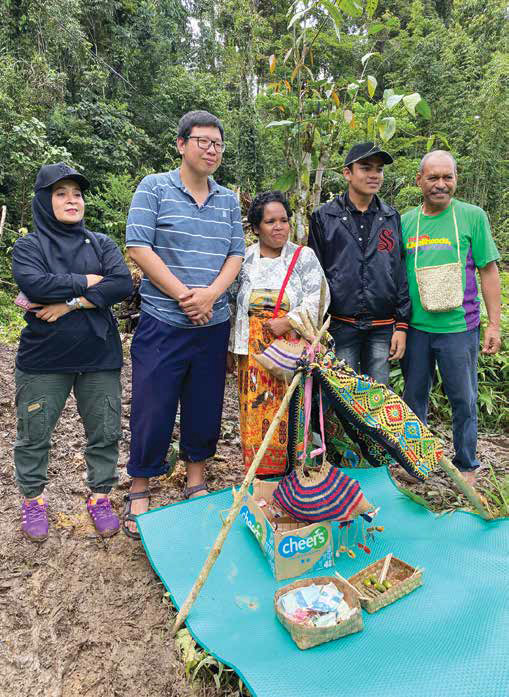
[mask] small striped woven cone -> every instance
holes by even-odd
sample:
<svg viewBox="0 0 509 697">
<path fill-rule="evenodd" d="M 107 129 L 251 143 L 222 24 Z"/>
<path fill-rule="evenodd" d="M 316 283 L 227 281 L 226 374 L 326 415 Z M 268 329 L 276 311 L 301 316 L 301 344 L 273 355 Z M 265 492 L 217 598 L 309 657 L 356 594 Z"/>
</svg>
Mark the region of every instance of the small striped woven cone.
<svg viewBox="0 0 509 697">
<path fill-rule="evenodd" d="M 330 520 L 346 521 L 365 511 L 369 510 L 370 506 L 366 500 L 357 481 L 351 478 L 326 461 L 321 468 L 308 474 L 304 473 L 303 469 L 299 467 L 293 470 L 280 481 L 273 495 L 275 502 L 297 520 L 305 522 L 314 522 Z"/>
</svg>

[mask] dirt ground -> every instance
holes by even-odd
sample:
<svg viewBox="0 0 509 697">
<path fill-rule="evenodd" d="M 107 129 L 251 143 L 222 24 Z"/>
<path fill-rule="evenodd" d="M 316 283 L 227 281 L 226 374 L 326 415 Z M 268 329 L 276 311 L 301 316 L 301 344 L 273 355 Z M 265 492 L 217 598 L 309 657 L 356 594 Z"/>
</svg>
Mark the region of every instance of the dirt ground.
<svg viewBox="0 0 509 697">
<path fill-rule="evenodd" d="M 50 466 L 50 483 L 46 491 L 50 514 L 50 537 L 45 543 L 37 545 L 26 540 L 20 532 L 20 499 L 14 483 L 12 448 L 15 436 L 15 414 L 13 400 L 15 347 L 0 345 L 0 697 L 166 697 L 206 696 L 218 694 L 212 681 L 192 686 L 187 680 L 170 632 L 172 613 L 163 601 L 164 588 L 150 566 L 141 545 L 120 534 L 103 542 L 96 537 L 85 510 L 84 457 L 84 437 L 73 399 L 69 400 L 54 434 Z M 225 488 L 242 480 L 235 383 L 230 381 L 227 389 L 221 439 L 215 461 L 209 468 L 207 479 L 210 489 Z M 122 498 L 129 483 L 125 469 L 129 441 L 130 365 L 127 360 L 123 373 L 123 434 L 120 453 L 120 486 L 111 497 L 117 512 L 121 512 Z M 415 492 L 427 499 L 436 509 L 451 509 L 465 503 L 444 478 L 436 473 L 426 485 L 411 486 Z M 179 464 L 174 473 L 152 482 L 153 507 L 182 499 L 183 471 Z M 479 448 L 482 461 L 492 463 L 499 472 L 508 472 L 509 438 L 480 438 Z"/>
</svg>

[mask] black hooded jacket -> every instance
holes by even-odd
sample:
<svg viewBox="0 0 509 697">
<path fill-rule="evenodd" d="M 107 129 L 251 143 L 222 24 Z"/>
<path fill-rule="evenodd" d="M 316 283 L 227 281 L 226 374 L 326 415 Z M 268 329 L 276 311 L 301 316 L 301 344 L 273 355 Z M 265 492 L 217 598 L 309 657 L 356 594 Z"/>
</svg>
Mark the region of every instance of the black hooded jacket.
<svg viewBox="0 0 509 697">
<path fill-rule="evenodd" d="M 376 197 L 377 210 L 369 236 L 365 245 L 359 238 L 355 224 L 343 194 L 314 211 L 311 217 L 308 245 L 314 250 L 324 271 L 330 288 L 331 300 L 329 311 L 333 317 L 348 318 L 367 323 L 384 320 L 395 320 L 396 328 L 407 330 L 411 309 L 405 265 L 400 216 L 396 210 Z"/>
<path fill-rule="evenodd" d="M 50 187 L 40 187 L 36 192 L 32 205 L 35 231 L 17 240 L 13 249 L 13 276 L 17 284 L 31 302 L 43 305 L 64 302 L 81 295 L 95 305 L 95 309 L 70 311 L 54 322 L 48 322 L 36 317 L 35 312 L 25 312 L 27 325 L 22 332 L 15 366 L 28 373 L 92 372 L 120 369 L 122 362 L 122 352 L 119 334 L 110 307 L 128 296 L 132 291 L 132 279 L 118 246 L 105 235 L 87 230 L 82 221 L 72 225 L 67 225 L 56 220 L 53 212 Z M 87 274 L 101 275 L 103 279 L 93 286 L 87 287 Z M 56 165 L 42 167 L 41 172 L 54 169 Z"/>
</svg>

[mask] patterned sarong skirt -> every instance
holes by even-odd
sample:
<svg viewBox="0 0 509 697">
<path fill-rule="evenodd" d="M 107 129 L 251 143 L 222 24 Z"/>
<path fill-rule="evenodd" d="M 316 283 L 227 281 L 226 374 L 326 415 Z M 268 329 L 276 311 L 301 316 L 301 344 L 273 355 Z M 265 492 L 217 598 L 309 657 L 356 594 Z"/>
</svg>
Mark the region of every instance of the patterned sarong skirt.
<svg viewBox="0 0 509 697">
<path fill-rule="evenodd" d="M 251 293 L 249 316 L 249 344 L 248 355 L 239 356 L 238 365 L 238 385 L 240 409 L 240 431 L 244 466 L 246 470 L 250 467 L 264 437 L 278 410 L 287 388 L 287 384 L 273 376 L 255 360 L 254 355 L 263 351 L 276 338 L 263 325 L 272 317 L 278 291 L 259 291 Z M 257 470 L 257 475 L 283 475 L 286 468 L 288 437 L 288 416 L 285 414 L 272 438 L 268 448 Z M 287 314 L 289 307 L 285 294 L 278 317 L 282 317 Z"/>
</svg>

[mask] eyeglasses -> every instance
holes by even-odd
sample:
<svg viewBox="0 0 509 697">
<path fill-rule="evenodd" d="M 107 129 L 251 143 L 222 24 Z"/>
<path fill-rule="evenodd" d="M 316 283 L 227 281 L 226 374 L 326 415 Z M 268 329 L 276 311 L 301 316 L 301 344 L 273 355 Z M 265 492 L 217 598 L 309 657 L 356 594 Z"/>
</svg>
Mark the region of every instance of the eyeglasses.
<svg viewBox="0 0 509 697">
<path fill-rule="evenodd" d="M 206 137 L 192 136 L 188 136 L 187 140 L 192 138 L 196 139 L 198 147 L 203 150 L 207 151 L 212 145 L 217 153 L 222 153 L 225 151 L 226 145 L 223 141 L 215 141 L 210 139 Z"/>
</svg>

